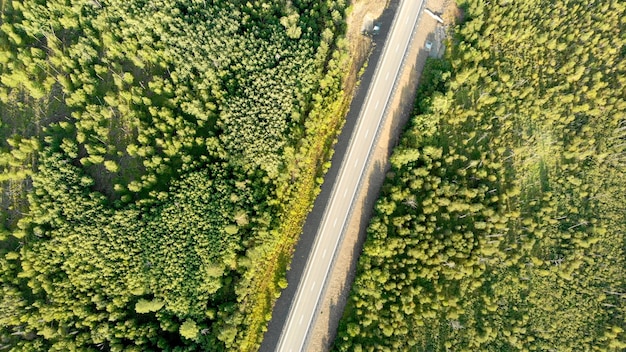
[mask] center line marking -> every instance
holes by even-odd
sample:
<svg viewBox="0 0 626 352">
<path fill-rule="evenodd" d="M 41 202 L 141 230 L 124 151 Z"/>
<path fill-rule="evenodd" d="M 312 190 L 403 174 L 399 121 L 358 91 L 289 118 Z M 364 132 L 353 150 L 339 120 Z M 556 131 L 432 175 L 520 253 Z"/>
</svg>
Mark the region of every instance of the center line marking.
<svg viewBox="0 0 626 352">
<path fill-rule="evenodd" d="M 380 100 L 379 102 L 378 100 L 375 106 L 375 109 L 377 109 L 379 105 Z"/>
<path fill-rule="evenodd" d="M 301 315 L 299 322 L 299 325 L 301 325 L 303 320 L 304 315 Z"/>
<path fill-rule="evenodd" d="M 325 258 L 327 251 L 327 249 L 324 249 L 324 251 L 322 257 L 323 258 Z"/>
<path fill-rule="evenodd" d="M 347 194 L 347 187 L 344 191 L 343 197 L 345 198 Z"/>
<path fill-rule="evenodd" d="M 366 137 L 367 137 L 369 133 L 369 128 L 367 131 L 366 129 L 365 136 Z"/>
<path fill-rule="evenodd" d="M 385 79 L 386 80 L 388 80 L 389 76 L 389 72 L 387 72 Z"/>
<path fill-rule="evenodd" d="M 313 283 L 310 290 L 313 291 L 313 290 L 315 286 L 316 282 L 313 282 Z"/>
<path fill-rule="evenodd" d="M 396 47 L 396 51 L 395 49 L 396 53 L 397 53 L 399 49 L 399 45 L 400 47 L 399 43 Z"/>
<path fill-rule="evenodd" d="M 337 222 L 337 218 L 335 218 L 334 222 L 333 227 L 336 227 Z"/>
<path fill-rule="evenodd" d="M 354 165 L 354 167 L 356 167 L 358 162 L 358 159 L 356 159 Z"/>
</svg>

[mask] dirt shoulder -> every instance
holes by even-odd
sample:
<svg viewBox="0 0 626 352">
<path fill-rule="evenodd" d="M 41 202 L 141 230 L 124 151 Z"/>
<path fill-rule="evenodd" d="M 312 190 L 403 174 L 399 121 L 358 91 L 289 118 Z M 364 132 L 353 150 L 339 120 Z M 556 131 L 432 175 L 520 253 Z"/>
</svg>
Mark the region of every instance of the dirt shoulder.
<svg viewBox="0 0 626 352">
<path fill-rule="evenodd" d="M 372 213 L 373 208 L 388 169 L 388 159 L 413 109 L 414 97 L 421 73 L 427 58 L 432 51 L 439 50 L 440 46 L 436 42 L 430 53 L 424 48 L 427 41 L 435 41 L 438 23 L 435 19 L 422 12 L 419 24 L 414 34 L 410 50 L 406 57 L 400 79 L 396 87 L 390 104 L 387 109 L 388 114 L 380 130 L 374 150 L 364 175 L 362 184 L 355 202 L 344 238 L 338 250 L 335 263 L 328 281 L 325 293 L 319 306 L 320 312 L 315 321 L 315 325 L 306 350 L 312 352 L 329 351 L 335 337 L 338 324 L 343 312 L 356 271 L 356 265 L 365 237 L 365 231 Z M 353 54 L 362 61 L 367 57 L 373 44 L 374 51 L 382 49 L 375 46 L 377 41 L 382 45 L 383 38 L 374 38 L 374 42 L 360 33 L 369 21 L 379 18 L 383 26 L 391 24 L 391 20 L 383 11 L 384 3 L 373 0 L 354 1 L 353 10 L 348 19 L 348 36 Z M 426 0 L 424 6 L 436 14 L 442 14 L 445 19 L 450 18 L 456 7 L 453 0 Z M 355 93 L 355 97 L 348 115 L 348 122 L 354 113 L 358 115 L 362 102 L 359 98 L 368 87 L 364 84 Z M 365 83 L 369 71 L 374 71 L 376 62 L 370 62 L 362 78 Z M 397 6 L 397 0 L 389 2 L 389 7 Z M 376 60 L 375 51 L 369 61 Z"/>
<path fill-rule="evenodd" d="M 363 31 L 371 31 L 374 23 L 383 13 L 389 2 L 377 0 L 353 0 L 351 6 L 351 10 L 346 20 L 347 24 L 346 38 L 348 42 L 350 55 L 353 59 L 354 63 L 344 85 L 345 92 L 351 92 L 356 88 L 359 72 L 370 55 L 373 43 L 373 37 L 363 35 Z"/>
</svg>

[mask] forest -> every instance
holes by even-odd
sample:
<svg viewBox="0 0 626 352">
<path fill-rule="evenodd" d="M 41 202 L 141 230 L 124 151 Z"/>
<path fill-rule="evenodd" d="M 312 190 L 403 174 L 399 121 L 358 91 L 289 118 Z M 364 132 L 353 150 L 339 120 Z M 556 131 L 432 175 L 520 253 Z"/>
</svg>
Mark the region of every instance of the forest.
<svg viewBox="0 0 626 352">
<path fill-rule="evenodd" d="M 350 62 L 343 37 L 346 2 L 342 0 L 223 1 L 219 0 L 52 0 L 14 1 L 0 0 L 0 286 L 0 351 L 253 351 L 258 349 L 274 302 L 286 284 L 284 273 L 304 219 L 318 190 L 347 103 L 340 85 Z"/>
<path fill-rule="evenodd" d="M 626 5 L 623 1 L 551 0 L 511 1 L 458 0 L 466 20 L 450 29 L 449 44 L 445 58 L 428 61 L 416 97 L 415 112 L 390 160 L 391 166 L 367 232 L 355 279 L 333 349 L 341 351 L 626 351 L 626 195 Z"/>
</svg>

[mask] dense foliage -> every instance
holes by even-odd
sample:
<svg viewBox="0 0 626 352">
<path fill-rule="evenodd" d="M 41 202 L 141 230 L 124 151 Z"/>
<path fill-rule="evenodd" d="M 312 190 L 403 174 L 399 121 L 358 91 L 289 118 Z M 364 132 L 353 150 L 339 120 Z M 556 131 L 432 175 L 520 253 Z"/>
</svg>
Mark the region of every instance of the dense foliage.
<svg viewBox="0 0 626 352">
<path fill-rule="evenodd" d="M 272 302 L 283 283 L 281 271 L 315 192 L 316 180 L 341 120 L 342 95 L 339 90 L 345 60 L 338 53 L 345 1 L 236 1 L 172 0 L 0 1 L 0 165 L 2 185 L 0 247 L 0 349 L 10 348 L 14 351 L 127 350 L 254 350 L 260 341 Z"/>
<path fill-rule="evenodd" d="M 370 225 L 348 307 L 334 346 L 337 351 L 618 351 L 626 349 L 626 241 L 624 236 L 626 210 L 624 193 L 626 174 L 626 3 L 617 0 L 597 1 L 566 0 L 498 1 L 465 0 L 467 22 L 455 31 L 446 62 L 430 61 L 418 97 L 416 113 L 391 159 L 392 166 Z"/>
</svg>

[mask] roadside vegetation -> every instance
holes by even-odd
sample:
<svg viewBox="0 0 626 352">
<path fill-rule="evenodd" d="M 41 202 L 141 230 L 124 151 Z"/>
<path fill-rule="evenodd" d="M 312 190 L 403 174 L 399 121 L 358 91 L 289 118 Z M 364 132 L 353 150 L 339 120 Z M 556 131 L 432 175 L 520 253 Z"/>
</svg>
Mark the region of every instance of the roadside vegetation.
<svg viewBox="0 0 626 352">
<path fill-rule="evenodd" d="M 107 350 L 112 351 L 250 351 L 258 348 L 275 300 L 286 283 L 284 274 L 304 219 L 311 206 L 347 105 L 340 86 L 350 64 L 343 41 L 345 1 L 139 1 L 135 0 L 47 1 L 0 1 L 0 183 L 2 187 L 0 222 L 0 350 L 25 351 Z"/>
<path fill-rule="evenodd" d="M 415 113 L 391 159 L 391 167 L 368 231 L 348 305 L 334 345 L 334 351 L 619 351 L 626 349 L 626 241 L 624 236 L 626 207 L 626 22 L 626 4 L 616 0 L 503 1 L 459 0 L 459 5 L 465 9 L 466 22 L 454 28 L 445 59 L 428 61 L 417 96 Z"/>
</svg>

